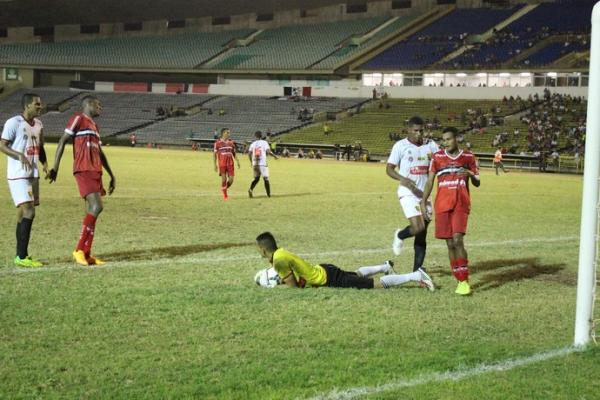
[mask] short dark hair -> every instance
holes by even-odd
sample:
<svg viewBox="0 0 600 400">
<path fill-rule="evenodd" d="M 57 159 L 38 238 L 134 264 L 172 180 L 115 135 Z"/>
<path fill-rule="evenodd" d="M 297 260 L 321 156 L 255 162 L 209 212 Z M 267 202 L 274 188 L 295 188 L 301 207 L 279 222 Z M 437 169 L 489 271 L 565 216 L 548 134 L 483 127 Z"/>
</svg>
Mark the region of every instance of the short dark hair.
<svg viewBox="0 0 600 400">
<path fill-rule="evenodd" d="M 225 131 L 229 131 L 229 128 L 222 128 L 221 131 L 221 136 Z"/>
<path fill-rule="evenodd" d="M 23 109 L 34 101 L 35 98 L 40 98 L 40 96 L 38 94 L 34 93 L 25 93 L 24 95 L 23 93 L 21 100 L 21 104 Z"/>
<path fill-rule="evenodd" d="M 256 131 L 254 135 L 257 138 L 262 139 L 262 132 L 260 131 Z"/>
<path fill-rule="evenodd" d="M 278 249 L 278 247 L 275 239 L 273 235 L 269 232 L 264 232 L 260 234 L 259 234 L 256 239 L 257 244 L 268 251 L 273 252 Z"/>
<path fill-rule="evenodd" d="M 455 139 L 457 137 L 459 133 L 457 128 L 453 127 L 444 127 L 442 131 L 442 133 L 451 133 Z"/>
<path fill-rule="evenodd" d="M 410 118 L 408 122 L 408 125 L 424 125 L 424 122 L 422 118 L 418 116 L 414 116 Z"/>
<path fill-rule="evenodd" d="M 81 103 L 83 107 L 84 106 L 93 101 L 97 101 L 99 99 L 95 96 L 90 94 L 86 95 L 81 99 Z"/>
</svg>

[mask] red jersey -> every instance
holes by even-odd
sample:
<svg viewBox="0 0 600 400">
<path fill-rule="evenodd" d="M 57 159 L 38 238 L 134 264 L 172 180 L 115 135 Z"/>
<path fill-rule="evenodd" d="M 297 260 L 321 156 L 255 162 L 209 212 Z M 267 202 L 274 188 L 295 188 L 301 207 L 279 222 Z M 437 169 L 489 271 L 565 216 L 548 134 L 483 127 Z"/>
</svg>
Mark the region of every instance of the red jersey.
<svg viewBox="0 0 600 400">
<path fill-rule="evenodd" d="M 217 159 L 220 166 L 225 166 L 234 165 L 235 147 L 235 142 L 229 139 L 227 140 L 217 139 L 214 144 L 214 151 L 217 155 Z"/>
<path fill-rule="evenodd" d="M 455 156 L 450 155 L 444 150 L 434 153 L 430 166 L 430 172 L 436 173 L 438 186 L 437 195 L 435 201 L 435 213 L 442 213 L 457 209 L 468 213 L 470 210 L 470 197 L 468 185 L 468 176 L 460 176 L 459 173 L 464 169 L 470 170 L 479 178 L 479 172 L 475 156 L 470 152 L 466 152 L 462 150 Z"/>
<path fill-rule="evenodd" d="M 89 117 L 83 113 L 78 112 L 70 119 L 64 132 L 68 134 L 73 138 L 73 154 L 74 158 L 73 169 L 73 173 L 90 171 L 102 173 L 102 164 L 100 156 L 100 139 L 99 130 L 95 122 Z"/>
</svg>

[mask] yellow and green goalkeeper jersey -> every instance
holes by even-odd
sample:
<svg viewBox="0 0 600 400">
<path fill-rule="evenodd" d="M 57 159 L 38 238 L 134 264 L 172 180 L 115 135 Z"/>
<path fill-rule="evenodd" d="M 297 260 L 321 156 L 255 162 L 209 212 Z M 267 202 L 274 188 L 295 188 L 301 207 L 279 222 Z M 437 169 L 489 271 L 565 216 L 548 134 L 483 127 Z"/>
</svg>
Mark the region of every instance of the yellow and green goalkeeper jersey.
<svg viewBox="0 0 600 400">
<path fill-rule="evenodd" d="M 273 254 L 273 267 L 281 278 L 285 278 L 292 272 L 297 282 L 301 282 L 303 279 L 309 286 L 324 286 L 327 282 L 327 276 L 324 268 L 319 265 L 311 265 L 304 260 L 294 254 L 279 247 Z"/>
</svg>

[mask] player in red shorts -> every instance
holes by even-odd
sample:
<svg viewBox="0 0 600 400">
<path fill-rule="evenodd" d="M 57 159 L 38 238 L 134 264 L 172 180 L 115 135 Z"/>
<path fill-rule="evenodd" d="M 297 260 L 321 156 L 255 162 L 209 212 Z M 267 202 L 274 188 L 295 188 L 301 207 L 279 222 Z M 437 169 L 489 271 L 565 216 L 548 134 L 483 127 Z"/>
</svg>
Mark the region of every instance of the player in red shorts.
<svg viewBox="0 0 600 400">
<path fill-rule="evenodd" d="M 229 129 L 223 128 L 221 131 L 221 138 L 216 140 L 214 144 L 214 160 L 215 172 L 218 172 L 221 177 L 221 189 L 224 200 L 228 199 L 227 189 L 233 184 L 234 178 L 234 158 L 237 163 L 238 168 L 240 168 L 240 164 L 235 151 L 235 142 L 229 139 L 230 133 Z"/>
<path fill-rule="evenodd" d="M 110 177 L 108 193 L 112 194 L 116 185 L 116 181 L 106 157 L 101 148 L 99 130 L 93 118 L 98 117 L 102 109 L 101 102 L 95 96 L 87 95 L 82 100 L 82 112 L 75 113 L 69 121 L 64 134 L 59 141 L 56 152 L 54 167 L 49 171 L 48 176 L 50 183 L 54 182 L 57 178 L 60 163 L 66 142 L 72 139 L 74 160 L 73 167 L 73 173 L 77 183 L 81 197 L 85 199 L 87 214 L 84 219 L 79 241 L 73 255 L 75 262 L 81 265 L 101 265 L 105 262 L 90 255 L 94 234 L 96 221 L 103 208 L 102 198 L 106 193 L 102 184 L 102 168 L 106 169 Z"/>
<path fill-rule="evenodd" d="M 436 175 L 438 180 L 438 188 L 434 206 L 435 214 L 435 232 L 436 238 L 446 240 L 452 272 L 458 282 L 456 293 L 462 295 L 467 295 L 472 292 L 468 281 L 469 274 L 468 258 L 463 239 L 467 229 L 467 224 L 470 206 L 469 180 L 476 188 L 481 185 L 476 157 L 470 152 L 459 149 L 457 139 L 458 131 L 454 127 L 444 128 L 442 142 L 445 149 L 437 152 L 433 156 L 430 166 L 428 178 L 421 203 L 421 210 L 426 210 L 425 205 L 432 191 Z M 423 217 L 428 218 L 426 212 Z"/>
</svg>

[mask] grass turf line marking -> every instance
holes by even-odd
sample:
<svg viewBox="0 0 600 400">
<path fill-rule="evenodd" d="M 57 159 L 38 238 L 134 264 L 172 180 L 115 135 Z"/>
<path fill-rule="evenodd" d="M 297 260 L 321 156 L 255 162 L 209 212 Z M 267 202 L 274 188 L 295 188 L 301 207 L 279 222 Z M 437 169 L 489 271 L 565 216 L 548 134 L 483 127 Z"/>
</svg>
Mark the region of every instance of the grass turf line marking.
<svg viewBox="0 0 600 400">
<path fill-rule="evenodd" d="M 101 270 L 116 268 L 121 268 L 144 265 L 149 261 L 172 265 L 195 262 L 197 263 L 212 262 L 210 263 L 244 261 L 262 259 L 258 254 L 243 254 L 241 255 L 226 257 L 194 257 L 182 256 L 178 258 L 161 259 L 126 261 L 115 261 L 107 263 L 106 265 L 96 269 Z M 488 247 L 508 245 L 515 245 L 546 242 L 568 242 L 580 239 L 578 236 L 564 236 L 566 237 L 543 238 L 533 238 L 499 241 L 479 242 L 469 243 L 468 247 Z M 342 250 L 302 253 L 296 253 L 302 257 L 306 257 L 329 256 L 371 254 L 387 253 L 391 250 L 387 247 L 385 248 Z M 77 266 L 70 264 L 60 266 L 35 268 L 14 268 L 4 271 L 0 269 L 0 276 L 12 274 L 44 272 L 52 272 L 73 269 L 79 269 L 90 270 L 91 267 Z M 435 244 L 427 247 L 430 249 L 446 249 L 446 244 Z"/>
<path fill-rule="evenodd" d="M 336 389 L 326 393 L 309 398 L 309 400 L 348 400 L 370 395 L 406 388 L 414 387 L 426 384 L 447 382 L 448 381 L 457 381 L 478 376 L 486 373 L 495 372 L 503 372 L 516 368 L 568 355 L 583 350 L 572 347 L 567 347 L 538 353 L 525 357 L 505 360 L 494 364 L 480 364 L 471 368 L 426 374 L 412 379 L 402 379 L 389 383 L 376 386 L 369 386 L 352 388 L 341 390 Z"/>
</svg>

